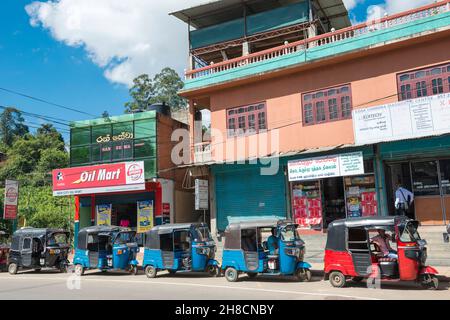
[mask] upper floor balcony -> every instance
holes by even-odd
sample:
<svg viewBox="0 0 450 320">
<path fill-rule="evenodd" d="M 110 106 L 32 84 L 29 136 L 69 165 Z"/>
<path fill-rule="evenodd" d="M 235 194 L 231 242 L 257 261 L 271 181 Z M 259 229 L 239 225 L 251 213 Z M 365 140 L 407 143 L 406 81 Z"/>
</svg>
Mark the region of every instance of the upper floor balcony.
<svg viewBox="0 0 450 320">
<path fill-rule="evenodd" d="M 385 17 L 381 19 L 329 32 L 313 37 L 307 37 L 303 39 L 257 52 L 230 59 L 217 63 L 212 63 L 207 66 L 186 71 L 185 86 L 181 94 L 187 94 L 194 91 L 267 74 L 281 71 L 322 60 L 340 56 L 351 53 L 378 47 L 445 30 L 450 29 L 450 0 L 443 0 L 427 6 Z"/>
</svg>

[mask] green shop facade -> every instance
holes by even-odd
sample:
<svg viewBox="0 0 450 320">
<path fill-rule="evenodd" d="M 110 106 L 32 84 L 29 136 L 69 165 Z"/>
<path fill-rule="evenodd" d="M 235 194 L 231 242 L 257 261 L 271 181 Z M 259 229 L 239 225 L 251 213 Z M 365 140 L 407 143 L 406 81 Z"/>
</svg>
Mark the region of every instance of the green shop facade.
<svg viewBox="0 0 450 320">
<path fill-rule="evenodd" d="M 210 179 L 214 195 L 211 197 L 217 231 L 222 233 L 230 222 L 271 217 L 294 219 L 303 228 L 317 230 L 326 229 L 328 224 L 334 220 L 341 218 L 365 216 L 386 216 L 395 214 L 394 199 L 396 184 L 400 182 L 415 194 L 414 204 L 407 214 L 427 225 L 441 225 L 449 222 L 450 210 L 450 134 L 440 136 L 374 144 L 357 147 L 343 147 L 329 148 L 325 151 L 308 151 L 285 157 L 278 158 L 280 168 L 275 175 L 261 175 L 262 164 L 228 164 L 212 165 Z M 314 159 L 332 158 L 349 155 L 360 157 L 360 171 L 354 175 L 339 175 L 315 179 L 293 180 L 289 176 L 289 163 Z"/>
</svg>

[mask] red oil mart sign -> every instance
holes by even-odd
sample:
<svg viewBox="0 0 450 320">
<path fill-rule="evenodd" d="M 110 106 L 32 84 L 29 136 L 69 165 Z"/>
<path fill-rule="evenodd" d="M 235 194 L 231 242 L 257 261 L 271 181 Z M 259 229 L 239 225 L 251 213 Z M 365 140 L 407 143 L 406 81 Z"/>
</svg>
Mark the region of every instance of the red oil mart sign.
<svg viewBox="0 0 450 320">
<path fill-rule="evenodd" d="M 130 162 L 100 165 L 84 167 L 78 167 L 63 169 L 59 169 L 53 170 L 53 196 L 59 196 L 76 195 L 98 193 L 120 192 L 124 191 L 145 190 L 145 173 L 143 160 L 136 162 Z"/>
</svg>

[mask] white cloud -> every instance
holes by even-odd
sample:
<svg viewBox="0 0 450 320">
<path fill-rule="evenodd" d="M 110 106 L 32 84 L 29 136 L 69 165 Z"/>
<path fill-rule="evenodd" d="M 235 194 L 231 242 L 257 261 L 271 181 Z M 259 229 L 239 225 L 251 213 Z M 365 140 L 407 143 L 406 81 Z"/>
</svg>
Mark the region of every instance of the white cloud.
<svg viewBox="0 0 450 320">
<path fill-rule="evenodd" d="M 351 10 L 356 7 L 359 3 L 363 3 L 365 1 L 363 0 L 343 0 L 344 4 L 347 9 L 347 10 Z"/>
<path fill-rule="evenodd" d="M 390 15 L 422 6 L 436 2 L 433 0 L 386 0 L 383 5 L 375 5 L 367 7 L 367 21 L 376 20 L 382 18 L 386 13 Z"/>
<path fill-rule="evenodd" d="M 153 75 L 161 70 L 164 66 L 169 66 L 181 73 L 186 66 L 188 49 L 187 38 L 187 26 L 176 18 L 168 15 L 168 13 L 205 2 L 207 0 L 166 0 L 162 1 L 148 0 L 57 0 L 55 1 L 35 1 L 25 7 L 30 19 L 30 24 L 35 27 L 40 26 L 49 31 L 56 40 L 73 47 L 83 47 L 92 61 L 104 69 L 104 76 L 112 82 L 130 85 L 134 77 L 143 73 Z"/>
</svg>

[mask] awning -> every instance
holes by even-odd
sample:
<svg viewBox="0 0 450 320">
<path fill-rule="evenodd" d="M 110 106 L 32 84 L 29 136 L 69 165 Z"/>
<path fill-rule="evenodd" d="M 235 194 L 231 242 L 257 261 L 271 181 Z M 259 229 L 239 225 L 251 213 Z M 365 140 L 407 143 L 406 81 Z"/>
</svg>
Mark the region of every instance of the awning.
<svg viewBox="0 0 450 320">
<path fill-rule="evenodd" d="M 290 4 L 302 2 L 305 0 L 220 0 L 206 3 L 205 4 L 170 13 L 172 15 L 198 29 L 207 27 L 236 19 L 242 18 L 243 14 L 243 6 L 245 6 L 249 15 L 258 13 L 278 8 Z M 347 27 L 351 25 L 350 19 L 348 17 L 348 12 L 342 0 L 313 0 L 311 4 L 316 8 L 320 18 L 329 20 L 332 26 L 337 29 Z"/>
</svg>

